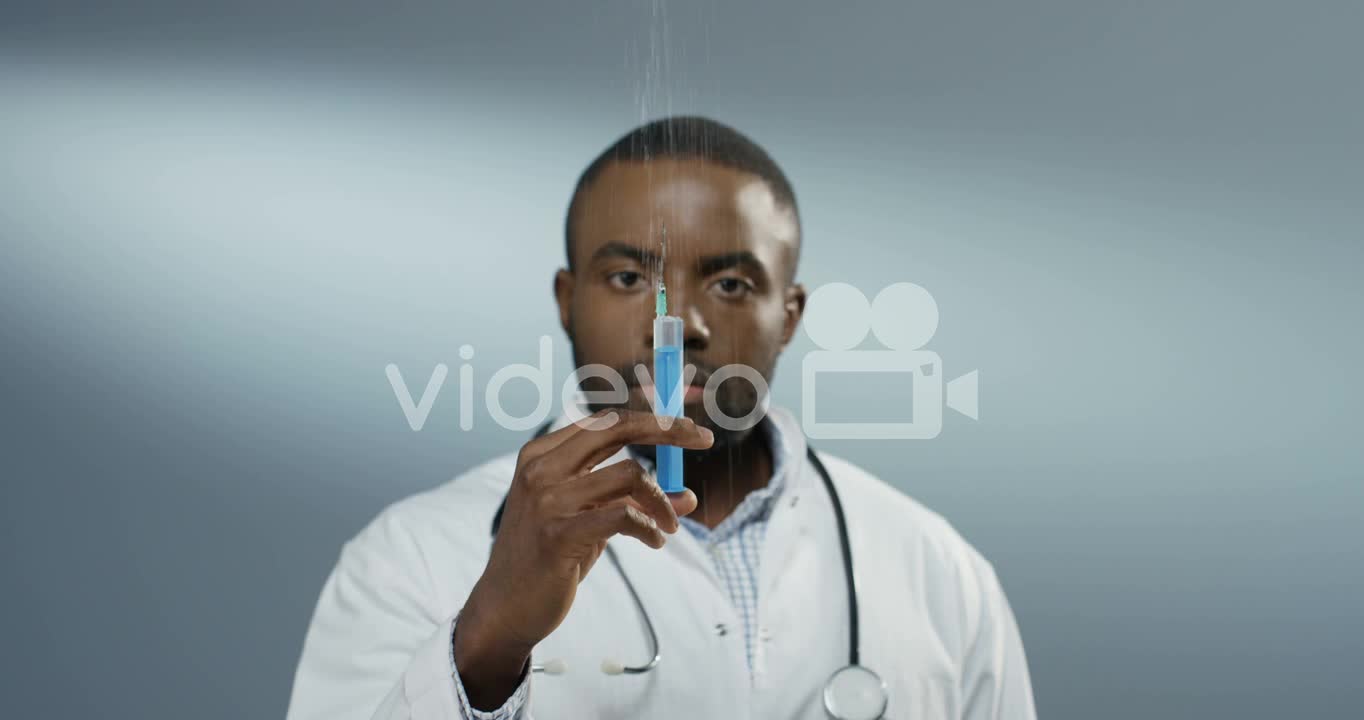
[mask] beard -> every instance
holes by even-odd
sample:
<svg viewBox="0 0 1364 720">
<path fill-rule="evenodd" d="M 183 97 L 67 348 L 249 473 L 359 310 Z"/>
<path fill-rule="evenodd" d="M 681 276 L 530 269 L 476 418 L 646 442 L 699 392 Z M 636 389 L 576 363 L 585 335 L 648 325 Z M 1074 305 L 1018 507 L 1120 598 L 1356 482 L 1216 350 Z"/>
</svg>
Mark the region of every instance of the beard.
<svg viewBox="0 0 1364 720">
<path fill-rule="evenodd" d="M 765 413 L 757 413 L 757 418 L 736 429 L 723 427 L 707 412 L 704 402 L 694 402 L 683 405 L 683 414 L 698 425 L 710 429 L 714 435 L 714 443 L 706 450 L 685 450 L 685 454 L 697 458 L 719 451 L 739 446 L 752 432 Z M 715 408 L 733 420 L 746 417 L 766 401 L 752 382 L 738 377 L 730 377 L 715 387 Z M 642 364 L 651 371 L 652 358 L 617 367 L 608 366 L 624 381 L 627 392 L 627 401 L 619 403 L 588 402 L 589 409 L 594 412 L 610 409 L 622 409 L 650 413 L 654 411 L 650 398 L 645 398 L 640 380 L 635 371 L 636 364 Z M 688 357 L 684 361 L 684 370 L 689 365 L 695 368 L 695 374 L 690 381 L 692 385 L 705 386 L 718 369 Z M 593 375 L 579 379 L 579 389 L 589 392 L 612 392 L 613 384 L 605 378 Z M 656 458 L 654 445 L 631 445 L 632 450 L 652 460 Z M 580 368 L 588 364 L 575 346 L 573 350 L 575 367 Z M 771 369 L 764 371 L 754 368 L 770 386 Z M 736 423 L 732 420 L 728 422 L 731 426 Z"/>
</svg>

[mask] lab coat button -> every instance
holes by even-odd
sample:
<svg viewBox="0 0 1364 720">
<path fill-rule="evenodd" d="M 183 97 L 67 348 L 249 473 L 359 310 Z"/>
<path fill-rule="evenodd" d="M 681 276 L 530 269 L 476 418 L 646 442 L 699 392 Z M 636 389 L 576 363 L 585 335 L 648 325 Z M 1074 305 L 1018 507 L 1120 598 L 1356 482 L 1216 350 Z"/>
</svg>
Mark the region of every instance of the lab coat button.
<svg viewBox="0 0 1364 720">
<path fill-rule="evenodd" d="M 716 634 L 719 636 L 725 636 L 728 631 L 727 626 L 723 623 L 717 623 L 715 626 Z"/>
</svg>

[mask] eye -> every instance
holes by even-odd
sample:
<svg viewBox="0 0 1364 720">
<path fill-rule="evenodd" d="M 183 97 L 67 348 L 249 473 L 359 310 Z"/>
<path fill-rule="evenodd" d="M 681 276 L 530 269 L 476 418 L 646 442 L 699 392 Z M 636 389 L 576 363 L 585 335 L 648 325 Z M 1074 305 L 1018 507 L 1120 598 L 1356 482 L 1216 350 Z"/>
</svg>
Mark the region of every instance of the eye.
<svg viewBox="0 0 1364 720">
<path fill-rule="evenodd" d="M 733 277 L 727 277 L 717 280 L 712 286 L 714 289 L 722 298 L 729 299 L 740 299 L 748 295 L 753 290 L 753 286 L 749 283 L 741 278 Z"/>
<path fill-rule="evenodd" d="M 640 285 L 643 279 L 643 274 L 635 271 L 620 271 L 608 274 L 608 282 L 614 287 L 618 289 L 633 289 Z"/>
</svg>

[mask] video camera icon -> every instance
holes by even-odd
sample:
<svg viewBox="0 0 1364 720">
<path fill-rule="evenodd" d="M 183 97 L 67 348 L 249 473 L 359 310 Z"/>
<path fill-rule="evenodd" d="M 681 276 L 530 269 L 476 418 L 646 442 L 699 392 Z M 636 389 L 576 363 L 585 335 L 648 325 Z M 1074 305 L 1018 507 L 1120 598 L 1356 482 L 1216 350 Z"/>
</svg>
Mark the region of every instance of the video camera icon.
<svg viewBox="0 0 1364 720">
<path fill-rule="evenodd" d="M 944 398 L 948 407 L 974 420 L 978 419 L 978 371 L 972 371 L 944 384 L 941 359 L 936 352 L 920 349 L 936 334 L 939 318 L 937 303 L 928 291 L 915 283 L 901 282 L 884 287 L 870 304 L 860 289 L 842 282 L 823 285 L 809 297 L 803 323 L 807 334 L 820 349 L 807 353 L 802 362 L 802 426 L 808 438 L 820 440 L 861 439 L 933 439 L 942 431 Z M 815 384 L 820 373 L 909 373 L 912 393 L 910 421 L 904 422 L 838 422 L 818 420 Z M 869 329 L 888 350 L 852 350 L 864 340 Z"/>
</svg>

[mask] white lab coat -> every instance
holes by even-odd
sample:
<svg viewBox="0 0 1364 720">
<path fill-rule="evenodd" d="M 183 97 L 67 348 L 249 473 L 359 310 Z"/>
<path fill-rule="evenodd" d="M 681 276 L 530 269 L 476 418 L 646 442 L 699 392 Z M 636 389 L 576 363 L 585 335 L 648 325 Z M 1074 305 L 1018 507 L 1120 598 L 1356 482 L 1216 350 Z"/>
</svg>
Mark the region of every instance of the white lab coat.
<svg viewBox="0 0 1364 720">
<path fill-rule="evenodd" d="M 822 481 L 807 457 L 798 422 L 786 411 L 773 406 L 769 416 L 782 427 L 793 472 L 767 527 L 759 569 L 760 631 L 753 674 L 747 664 L 741 623 L 702 546 L 685 529 L 669 537 L 666 547 L 656 551 L 627 536 L 610 540 L 652 618 L 660 640 L 661 665 L 642 676 L 607 676 L 599 670 L 603 658 L 636 665 L 648 659 L 647 635 L 639 612 L 611 563 L 598 562 L 580 587 L 571 611 L 560 627 L 534 649 L 536 663 L 559 657 L 568 664 L 565 675 L 531 675 L 528 716 L 538 720 L 597 718 L 770 718 L 816 720 L 826 717 L 821 698 L 826 679 L 848 661 L 848 608 L 835 519 Z M 321 594 L 297 668 L 288 719 L 387 718 L 433 720 L 459 717 L 449 644 L 453 618 L 484 568 L 490 547 L 490 522 L 513 477 L 515 454 L 495 459 L 432 491 L 403 500 L 387 509 L 345 547 Z M 1016 623 L 992 567 L 939 516 L 849 462 L 820 452 L 841 497 L 849 528 L 861 613 L 861 663 L 879 673 L 889 688 L 888 718 L 1030 719 L 1035 717 L 1028 670 Z M 602 465 L 627 457 L 623 451 Z"/>
</svg>

